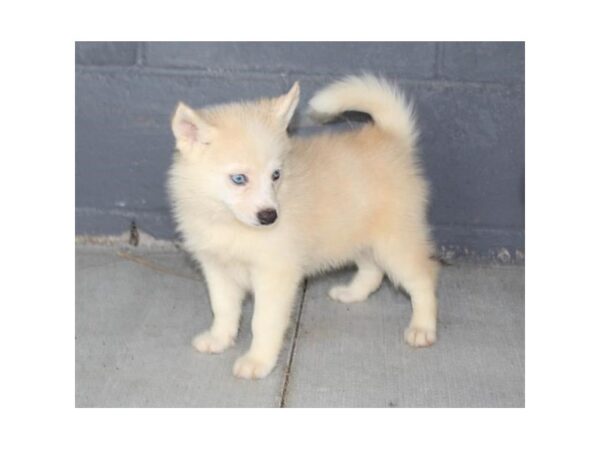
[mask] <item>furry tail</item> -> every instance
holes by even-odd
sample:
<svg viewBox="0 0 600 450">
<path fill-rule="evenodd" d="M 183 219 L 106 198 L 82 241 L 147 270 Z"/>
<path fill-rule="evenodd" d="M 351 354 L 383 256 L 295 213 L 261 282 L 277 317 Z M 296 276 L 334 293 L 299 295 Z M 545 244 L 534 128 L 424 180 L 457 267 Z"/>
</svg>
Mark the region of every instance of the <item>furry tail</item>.
<svg viewBox="0 0 600 450">
<path fill-rule="evenodd" d="M 349 76 L 324 88 L 315 94 L 309 103 L 311 117 L 320 122 L 325 122 L 347 111 L 358 111 L 370 114 L 374 121 L 375 125 L 401 139 L 406 139 L 413 149 L 418 137 L 418 132 L 413 114 L 412 104 L 407 101 L 401 91 L 386 81 L 369 74 L 360 76 Z"/>
</svg>

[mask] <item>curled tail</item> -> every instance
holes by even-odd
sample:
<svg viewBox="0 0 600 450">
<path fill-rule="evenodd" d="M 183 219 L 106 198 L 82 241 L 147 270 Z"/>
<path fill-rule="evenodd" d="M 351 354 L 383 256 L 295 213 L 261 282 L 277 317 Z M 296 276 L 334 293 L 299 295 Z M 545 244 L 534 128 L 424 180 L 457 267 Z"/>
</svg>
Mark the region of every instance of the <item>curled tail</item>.
<svg viewBox="0 0 600 450">
<path fill-rule="evenodd" d="M 356 111 L 368 113 L 373 118 L 375 125 L 401 139 L 406 139 L 412 149 L 418 137 L 418 133 L 413 113 L 412 104 L 407 101 L 401 91 L 385 80 L 371 75 L 367 74 L 360 76 L 349 76 L 328 86 L 317 92 L 309 102 L 310 113 L 313 119 L 323 122 L 331 119 L 347 111 Z"/>
</svg>

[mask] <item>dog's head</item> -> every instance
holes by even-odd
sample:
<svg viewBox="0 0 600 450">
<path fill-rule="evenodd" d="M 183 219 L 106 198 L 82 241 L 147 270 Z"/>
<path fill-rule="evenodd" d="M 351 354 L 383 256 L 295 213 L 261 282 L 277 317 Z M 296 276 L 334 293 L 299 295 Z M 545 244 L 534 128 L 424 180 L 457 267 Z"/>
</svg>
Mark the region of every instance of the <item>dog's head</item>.
<svg viewBox="0 0 600 450">
<path fill-rule="evenodd" d="M 300 90 L 297 82 L 288 93 L 279 97 L 250 102 L 221 105 L 203 110 L 194 110 L 182 103 L 178 105 L 172 120 L 172 128 L 176 141 L 176 147 L 180 154 L 178 158 L 179 163 L 186 166 L 186 195 L 202 197 L 223 204 L 239 221 L 251 226 L 270 225 L 276 221 L 279 211 L 277 192 L 282 178 L 286 176 L 283 164 L 286 155 L 291 146 L 286 131 L 298 103 Z"/>
</svg>

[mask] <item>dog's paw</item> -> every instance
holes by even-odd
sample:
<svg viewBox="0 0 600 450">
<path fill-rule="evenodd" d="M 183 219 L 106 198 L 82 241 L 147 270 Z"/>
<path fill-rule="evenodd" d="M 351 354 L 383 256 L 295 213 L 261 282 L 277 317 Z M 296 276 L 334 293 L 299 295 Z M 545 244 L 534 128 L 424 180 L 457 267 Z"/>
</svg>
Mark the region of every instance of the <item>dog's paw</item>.
<svg viewBox="0 0 600 450">
<path fill-rule="evenodd" d="M 435 328 L 421 327 L 411 325 L 405 330 L 404 334 L 404 338 L 406 342 L 410 345 L 414 347 L 426 347 L 432 345 L 436 340 L 436 333 Z"/>
<path fill-rule="evenodd" d="M 234 339 L 221 336 L 217 336 L 211 333 L 211 331 L 207 331 L 198 335 L 192 340 L 192 344 L 199 352 L 206 353 L 220 353 L 234 344 Z"/>
<path fill-rule="evenodd" d="M 329 293 L 329 297 L 334 300 L 344 303 L 351 303 L 360 302 L 366 300 L 367 296 L 362 295 L 349 287 L 350 286 L 339 285 L 341 286 L 336 286 L 330 289 Z"/>
<path fill-rule="evenodd" d="M 239 358 L 236 361 L 233 368 L 233 373 L 237 378 L 252 379 L 258 379 L 263 378 L 271 372 L 275 365 L 276 361 L 269 361 L 247 354 Z"/>
</svg>

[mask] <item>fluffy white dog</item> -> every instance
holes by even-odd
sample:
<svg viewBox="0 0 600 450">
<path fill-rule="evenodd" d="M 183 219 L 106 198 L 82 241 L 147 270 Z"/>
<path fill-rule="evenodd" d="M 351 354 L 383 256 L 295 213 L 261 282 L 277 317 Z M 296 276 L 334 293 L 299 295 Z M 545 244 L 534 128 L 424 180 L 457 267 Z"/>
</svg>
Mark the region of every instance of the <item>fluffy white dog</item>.
<svg viewBox="0 0 600 450">
<path fill-rule="evenodd" d="M 411 296 L 413 315 L 404 336 L 407 343 L 416 347 L 432 345 L 436 339 L 436 286 L 438 263 L 431 258 L 433 251 L 426 215 L 428 189 L 418 162 L 415 145 L 417 134 L 411 108 L 399 91 L 382 79 L 365 75 L 348 77 L 321 90 L 309 101 L 313 117 L 326 121 L 346 111 L 362 111 L 371 115 L 373 123 L 356 130 L 340 133 L 326 133 L 307 138 L 289 137 L 286 130 L 298 103 L 300 90 L 297 83 L 283 97 L 220 105 L 198 110 L 179 103 L 172 121 L 177 151 L 170 171 L 168 184 L 175 218 L 186 247 L 200 263 L 208 285 L 214 320 L 210 329 L 194 338 L 193 345 L 201 352 L 219 353 L 232 345 L 237 335 L 243 299 L 248 292 L 253 292 L 255 304 L 252 325 L 253 340 L 249 351 L 235 362 L 233 373 L 241 378 L 263 378 L 276 364 L 299 284 L 305 276 L 354 262 L 359 269 L 350 284 L 332 288 L 329 294 L 334 299 L 346 303 L 363 301 L 378 288 L 385 273 L 396 284 L 401 284 Z"/>
</svg>

